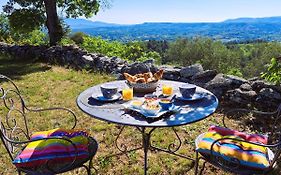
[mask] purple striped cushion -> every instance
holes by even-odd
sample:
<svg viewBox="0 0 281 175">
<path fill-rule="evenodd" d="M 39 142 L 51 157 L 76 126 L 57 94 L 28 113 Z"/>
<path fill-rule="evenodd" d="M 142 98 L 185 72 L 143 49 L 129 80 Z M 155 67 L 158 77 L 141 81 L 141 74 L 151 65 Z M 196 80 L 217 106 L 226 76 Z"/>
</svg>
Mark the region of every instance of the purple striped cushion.
<svg viewBox="0 0 281 175">
<path fill-rule="evenodd" d="M 20 153 L 14 160 L 13 163 L 18 167 L 32 167 L 34 168 L 39 167 L 45 164 L 49 161 L 48 164 L 64 162 L 62 163 L 72 162 L 74 158 L 81 159 L 87 158 L 89 154 L 88 147 L 89 142 L 87 133 L 83 131 L 75 130 L 71 130 L 56 129 L 52 130 L 34 133 L 31 137 L 31 139 L 34 142 L 29 143 Z M 74 143 L 77 148 L 77 152 L 71 143 L 65 140 L 59 139 L 37 140 L 44 138 L 53 138 L 56 136 L 61 136 L 65 137 L 69 139 Z"/>
</svg>

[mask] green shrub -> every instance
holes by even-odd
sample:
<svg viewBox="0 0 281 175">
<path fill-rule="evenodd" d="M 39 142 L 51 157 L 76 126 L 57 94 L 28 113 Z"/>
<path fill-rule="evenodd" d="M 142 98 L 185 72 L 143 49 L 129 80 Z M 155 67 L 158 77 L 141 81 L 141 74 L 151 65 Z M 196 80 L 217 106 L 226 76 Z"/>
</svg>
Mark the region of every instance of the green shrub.
<svg viewBox="0 0 281 175">
<path fill-rule="evenodd" d="M 86 33 L 81 32 L 77 32 L 73 34 L 70 36 L 71 41 L 72 40 L 77 44 L 81 44 L 85 41 L 84 40 L 83 38 L 88 35 L 84 34 Z"/>
<path fill-rule="evenodd" d="M 24 34 L 14 34 L 18 36 L 18 38 L 13 40 L 17 42 L 17 44 L 24 45 L 22 44 L 35 45 L 47 45 L 48 43 L 48 39 L 46 33 L 43 32 L 39 30 L 35 30 L 30 33 Z"/>
<path fill-rule="evenodd" d="M 94 52 L 103 54 L 109 56 L 116 56 L 128 61 L 144 61 L 148 59 L 154 59 L 157 63 L 161 63 L 161 58 L 159 53 L 146 50 L 145 44 L 142 42 L 133 42 L 127 43 L 127 44 L 116 41 L 110 41 L 104 40 L 100 37 L 96 37 L 84 36 L 83 38 L 83 42 L 80 46 L 90 52 Z"/>
<path fill-rule="evenodd" d="M 262 73 L 261 77 L 266 79 L 266 80 L 280 85 L 281 81 L 281 63 L 277 61 L 276 57 L 271 59 L 271 64 L 269 66 L 267 70 L 267 72 L 263 73 Z"/>
</svg>

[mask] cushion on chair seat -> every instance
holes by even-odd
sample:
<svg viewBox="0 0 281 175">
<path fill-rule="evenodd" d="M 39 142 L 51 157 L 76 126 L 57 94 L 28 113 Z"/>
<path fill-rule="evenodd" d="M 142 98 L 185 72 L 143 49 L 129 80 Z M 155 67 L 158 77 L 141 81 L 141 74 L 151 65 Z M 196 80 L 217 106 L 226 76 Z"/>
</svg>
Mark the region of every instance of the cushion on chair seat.
<svg viewBox="0 0 281 175">
<path fill-rule="evenodd" d="M 17 167 L 39 167 L 47 163 L 50 164 L 54 164 L 72 162 L 76 156 L 76 159 L 84 159 L 89 157 L 89 148 L 88 150 L 89 142 L 88 135 L 86 132 L 77 130 L 71 130 L 55 129 L 52 130 L 34 133 L 31 137 L 32 142 L 28 144 L 16 157 L 13 162 Z M 50 138 L 59 137 L 57 136 L 66 138 L 71 140 L 75 145 L 77 149 L 77 152 L 71 143 L 65 140 L 61 139 L 57 139 L 37 140 L 39 139 Z"/>
<path fill-rule="evenodd" d="M 31 140 L 41 139 L 44 138 L 48 138 L 54 136 L 65 136 L 69 138 L 70 138 L 80 135 L 88 136 L 88 133 L 82 130 L 76 130 L 74 129 L 70 130 L 58 128 L 55 129 L 46 131 L 37 132 L 35 133 L 31 136 Z"/>
<path fill-rule="evenodd" d="M 228 135 L 232 135 L 237 136 L 244 139 L 245 140 L 251 142 L 259 143 L 263 144 L 267 144 L 268 143 L 268 139 L 267 136 L 258 134 L 248 134 L 234 130 L 217 126 L 212 126 L 209 128 L 209 132 L 216 132 L 224 136 Z"/>
<path fill-rule="evenodd" d="M 241 142 L 246 139 L 244 139 L 238 136 L 234 135 L 222 135 L 219 133 L 212 131 L 213 132 L 208 132 L 201 135 L 196 139 L 196 151 L 207 155 L 211 154 L 211 145 L 217 140 L 223 138 L 235 138 L 241 140 L 241 141 L 228 140 L 224 140 L 216 142 L 213 147 L 213 154 L 217 156 L 220 156 L 229 161 L 233 160 L 233 158 L 239 160 L 240 164 L 243 166 L 245 166 L 256 169 L 265 169 L 269 168 L 270 163 L 269 160 L 267 153 L 268 152 L 267 148 L 249 143 Z"/>
</svg>

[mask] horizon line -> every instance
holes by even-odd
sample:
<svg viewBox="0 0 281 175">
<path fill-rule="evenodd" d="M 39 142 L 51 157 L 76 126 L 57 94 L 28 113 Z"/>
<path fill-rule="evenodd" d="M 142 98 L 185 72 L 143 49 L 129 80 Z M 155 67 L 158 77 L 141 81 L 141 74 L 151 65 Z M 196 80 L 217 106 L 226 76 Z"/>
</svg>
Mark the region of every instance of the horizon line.
<svg viewBox="0 0 281 175">
<path fill-rule="evenodd" d="M 148 21 L 132 23 L 124 23 L 112 22 L 97 20 L 91 19 L 94 17 L 90 18 L 81 17 L 77 18 L 64 18 L 67 19 L 82 19 L 87 20 L 93 22 L 97 22 L 113 24 L 122 25 L 135 25 L 149 23 L 221 23 L 229 20 L 246 19 L 256 19 L 273 18 L 281 18 L 281 16 L 264 16 L 262 17 L 246 17 L 228 18 L 223 20 L 213 21 L 203 21 L 205 20 L 199 21 Z"/>
</svg>

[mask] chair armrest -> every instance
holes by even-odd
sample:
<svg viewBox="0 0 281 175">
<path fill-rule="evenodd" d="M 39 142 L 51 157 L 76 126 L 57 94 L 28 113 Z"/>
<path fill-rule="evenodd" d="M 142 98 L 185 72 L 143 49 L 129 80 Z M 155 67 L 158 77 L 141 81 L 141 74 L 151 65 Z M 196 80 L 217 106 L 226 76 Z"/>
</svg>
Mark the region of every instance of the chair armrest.
<svg viewBox="0 0 281 175">
<path fill-rule="evenodd" d="M 74 122 L 71 128 L 72 129 L 74 129 L 76 126 L 77 122 L 77 118 L 75 113 L 71 110 L 67 108 L 59 107 L 45 108 L 46 109 L 41 108 L 37 109 L 33 109 L 26 107 L 25 107 L 28 111 L 33 112 L 37 112 L 52 111 L 57 111 L 55 110 L 59 111 L 59 110 L 68 112 L 73 118 L 74 120 Z"/>
</svg>

